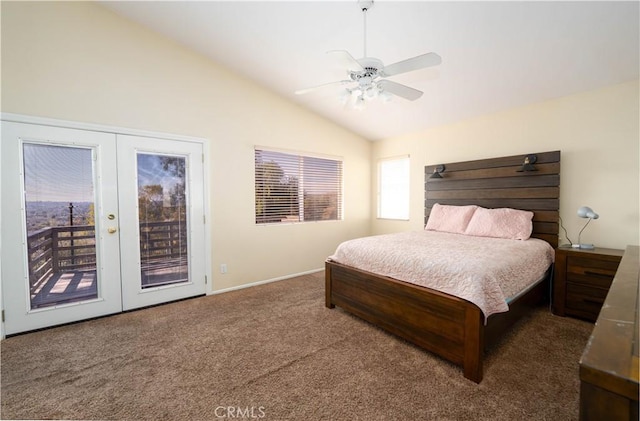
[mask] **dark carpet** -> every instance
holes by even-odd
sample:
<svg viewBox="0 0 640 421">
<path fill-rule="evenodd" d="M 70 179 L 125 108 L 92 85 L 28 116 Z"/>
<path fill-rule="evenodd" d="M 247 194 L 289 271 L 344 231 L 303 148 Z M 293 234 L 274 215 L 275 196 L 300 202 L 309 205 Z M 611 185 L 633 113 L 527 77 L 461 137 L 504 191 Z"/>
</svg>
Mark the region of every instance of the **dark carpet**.
<svg viewBox="0 0 640 421">
<path fill-rule="evenodd" d="M 533 312 L 513 328 L 486 356 L 484 381 L 478 385 L 464 378 L 461 369 L 338 309 L 324 308 L 324 272 L 227 293 L 203 297 L 8 338 L 1 342 L 1 419 L 24 419 L 220 420 L 225 419 L 313 420 L 577 420 L 579 393 L 578 362 L 594 325 L 582 321 L 554 316 L 545 307 Z"/>
</svg>

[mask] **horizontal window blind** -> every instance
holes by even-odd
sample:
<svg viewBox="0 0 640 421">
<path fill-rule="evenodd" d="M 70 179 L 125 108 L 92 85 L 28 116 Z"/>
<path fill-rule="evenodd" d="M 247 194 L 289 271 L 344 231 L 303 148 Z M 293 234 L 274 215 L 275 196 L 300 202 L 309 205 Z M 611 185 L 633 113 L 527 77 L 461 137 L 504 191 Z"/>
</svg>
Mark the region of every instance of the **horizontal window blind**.
<svg viewBox="0 0 640 421">
<path fill-rule="evenodd" d="M 255 148 L 255 208 L 256 224 L 262 224 L 330 220 L 342 220 L 342 161 L 333 159 L 315 157 Z"/>
</svg>

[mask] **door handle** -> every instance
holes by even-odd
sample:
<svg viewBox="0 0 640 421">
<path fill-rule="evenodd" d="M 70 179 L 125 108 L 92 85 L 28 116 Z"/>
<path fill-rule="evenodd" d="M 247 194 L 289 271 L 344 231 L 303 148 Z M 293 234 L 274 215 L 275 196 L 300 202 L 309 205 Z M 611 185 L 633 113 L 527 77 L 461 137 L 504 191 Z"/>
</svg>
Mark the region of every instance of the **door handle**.
<svg viewBox="0 0 640 421">
<path fill-rule="evenodd" d="M 118 230 L 114 227 L 110 227 L 107 229 L 108 233 L 112 234 L 116 232 Z"/>
</svg>

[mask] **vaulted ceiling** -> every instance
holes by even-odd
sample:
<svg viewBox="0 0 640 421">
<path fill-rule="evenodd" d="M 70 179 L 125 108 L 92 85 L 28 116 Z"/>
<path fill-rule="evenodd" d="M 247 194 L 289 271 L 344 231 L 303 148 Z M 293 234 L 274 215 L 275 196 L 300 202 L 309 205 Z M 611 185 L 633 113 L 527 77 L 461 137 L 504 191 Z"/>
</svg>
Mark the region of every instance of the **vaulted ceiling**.
<svg viewBox="0 0 640 421">
<path fill-rule="evenodd" d="M 104 6 L 209 57 L 216 62 L 301 105 L 371 140 L 384 139 L 485 114 L 637 79 L 640 72 L 640 3 L 636 1 L 570 2 L 537 1 L 449 2 L 376 0 L 366 16 L 366 56 L 377 58 L 388 64 L 429 52 L 435 52 L 443 58 L 441 65 L 388 78 L 423 91 L 424 95 L 414 102 L 395 97 L 391 102 L 371 101 L 362 111 L 343 105 L 339 97 L 343 87 L 335 85 L 303 95 L 293 94 L 299 89 L 345 79 L 347 74 L 326 52 L 332 50 L 348 50 L 356 59 L 363 56 L 365 45 L 365 27 L 363 13 L 357 1 L 193 1 L 102 2 Z"/>
</svg>

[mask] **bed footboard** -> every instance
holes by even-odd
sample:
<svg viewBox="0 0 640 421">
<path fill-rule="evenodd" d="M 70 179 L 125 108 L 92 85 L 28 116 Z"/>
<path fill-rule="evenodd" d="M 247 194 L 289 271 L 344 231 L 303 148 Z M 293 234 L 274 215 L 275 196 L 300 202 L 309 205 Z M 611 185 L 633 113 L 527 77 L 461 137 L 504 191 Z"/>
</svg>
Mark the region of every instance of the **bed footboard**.
<svg viewBox="0 0 640 421">
<path fill-rule="evenodd" d="M 471 303 L 453 296 L 349 267 L 333 262 L 326 262 L 325 268 L 326 296 L 325 307 L 332 308 L 337 306 L 420 347 L 463 367 L 465 377 L 477 383 L 482 380 L 482 361 L 484 333 L 484 318 L 479 308 Z"/>
</svg>

